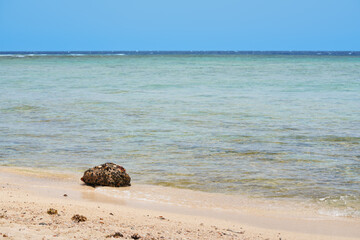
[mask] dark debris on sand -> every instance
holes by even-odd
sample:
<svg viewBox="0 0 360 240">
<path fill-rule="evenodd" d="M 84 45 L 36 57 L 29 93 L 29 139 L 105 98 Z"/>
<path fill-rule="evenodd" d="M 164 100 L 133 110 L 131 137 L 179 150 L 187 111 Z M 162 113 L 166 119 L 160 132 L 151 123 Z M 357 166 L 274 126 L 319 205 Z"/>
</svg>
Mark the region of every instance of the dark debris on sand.
<svg viewBox="0 0 360 240">
<path fill-rule="evenodd" d="M 106 238 L 117 238 L 124 237 L 122 233 L 118 232 L 113 233 L 115 234 L 107 235 Z"/>
<path fill-rule="evenodd" d="M 71 218 L 71 219 L 76 222 L 84 222 L 88 219 L 86 217 L 82 215 L 77 214 L 75 215 Z"/>
<path fill-rule="evenodd" d="M 138 234 L 136 233 L 132 235 L 131 238 L 137 240 L 135 239 L 139 239 L 142 237 Z"/>
<path fill-rule="evenodd" d="M 49 215 L 53 215 L 58 214 L 58 211 L 57 210 L 53 208 L 49 208 L 47 211 L 47 212 Z"/>
</svg>

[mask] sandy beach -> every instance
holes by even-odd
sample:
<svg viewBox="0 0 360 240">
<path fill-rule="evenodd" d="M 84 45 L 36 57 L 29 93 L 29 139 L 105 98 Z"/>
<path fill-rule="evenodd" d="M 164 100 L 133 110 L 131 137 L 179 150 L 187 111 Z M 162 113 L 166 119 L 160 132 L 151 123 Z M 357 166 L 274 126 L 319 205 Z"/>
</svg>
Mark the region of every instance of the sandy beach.
<svg viewBox="0 0 360 240">
<path fill-rule="evenodd" d="M 126 198 L 112 198 L 99 193 L 94 188 L 83 185 L 77 177 L 64 174 L 39 174 L 30 170 L 1 167 L 0 172 L 1 193 L 0 198 L 0 236 L 4 239 L 108 239 L 113 238 L 115 233 L 119 232 L 118 237 L 126 239 L 135 239 L 139 237 L 143 239 L 283 239 L 360 239 L 360 221 L 350 218 L 311 218 L 307 213 L 302 216 L 290 212 L 286 214 L 275 211 L 255 211 L 254 209 L 237 213 L 233 213 L 223 210 L 216 210 L 216 206 L 202 208 L 176 205 L 167 203 L 143 201 Z M 88 219 L 84 222 L 76 222 L 71 219 L 76 214 L 83 215 Z M 127 190 L 138 191 L 143 187 L 137 187 L 136 183 Z M 51 208 L 56 209 L 58 214 L 51 215 L 46 212 Z M 174 194 L 169 191 L 169 195 Z"/>
<path fill-rule="evenodd" d="M 235 1 L 158 1 L 18 0 L 0 1 L 0 240 L 33 240 L 68 239 L 212 240 L 232 239 L 249 240 L 360 240 L 360 13 L 360 0 L 332 1 L 285 1 L 281 0 Z"/>
</svg>

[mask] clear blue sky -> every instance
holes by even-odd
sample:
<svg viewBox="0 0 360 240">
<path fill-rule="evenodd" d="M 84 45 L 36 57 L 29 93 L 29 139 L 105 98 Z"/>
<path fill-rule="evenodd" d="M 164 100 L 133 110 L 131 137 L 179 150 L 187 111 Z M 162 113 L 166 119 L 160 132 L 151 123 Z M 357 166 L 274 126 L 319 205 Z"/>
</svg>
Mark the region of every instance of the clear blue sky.
<svg viewBox="0 0 360 240">
<path fill-rule="evenodd" d="M 353 51 L 360 50 L 360 0 L 206 0 L 54 0 L 0 0 L 0 51 L 93 50 L 349 50 Z"/>
</svg>

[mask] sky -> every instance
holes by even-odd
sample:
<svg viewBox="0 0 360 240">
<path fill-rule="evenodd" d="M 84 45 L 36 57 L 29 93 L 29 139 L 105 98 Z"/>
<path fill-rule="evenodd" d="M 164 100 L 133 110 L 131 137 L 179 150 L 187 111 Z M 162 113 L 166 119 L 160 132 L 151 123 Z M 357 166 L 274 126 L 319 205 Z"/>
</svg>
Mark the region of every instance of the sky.
<svg viewBox="0 0 360 240">
<path fill-rule="evenodd" d="M 0 51 L 107 51 L 116 50 L 120 51 L 169 50 L 197 50 L 201 51 L 216 50 L 298 51 L 313 50 L 333 51 L 337 50 L 352 51 L 360 51 L 360 0 L 198 0 L 62 0 L 0 0 Z"/>
</svg>

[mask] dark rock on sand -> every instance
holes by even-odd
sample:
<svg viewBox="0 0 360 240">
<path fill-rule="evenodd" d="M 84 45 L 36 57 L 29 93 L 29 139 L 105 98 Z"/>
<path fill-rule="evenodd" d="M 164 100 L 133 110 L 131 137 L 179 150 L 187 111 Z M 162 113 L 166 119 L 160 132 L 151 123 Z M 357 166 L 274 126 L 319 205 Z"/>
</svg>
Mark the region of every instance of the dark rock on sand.
<svg viewBox="0 0 360 240">
<path fill-rule="evenodd" d="M 113 233 L 115 234 L 107 235 L 106 238 L 117 238 L 124 237 L 122 233 L 118 232 Z"/>
<path fill-rule="evenodd" d="M 136 233 L 132 235 L 131 238 L 134 239 L 139 239 L 142 237 L 138 234 Z"/>
<path fill-rule="evenodd" d="M 131 180 L 130 176 L 126 173 L 126 171 L 122 166 L 112 163 L 104 163 L 106 164 L 99 165 L 85 171 L 83 176 L 81 179 L 85 184 L 93 186 L 106 186 L 119 187 L 130 186 L 130 182 Z"/>
<path fill-rule="evenodd" d="M 84 222 L 88 219 L 86 217 L 82 215 L 77 214 L 75 215 L 71 218 L 71 219 L 76 222 Z"/>
<path fill-rule="evenodd" d="M 53 215 L 58 214 L 58 211 L 56 209 L 52 208 L 51 208 L 47 210 L 47 212 L 49 215 Z"/>
</svg>

